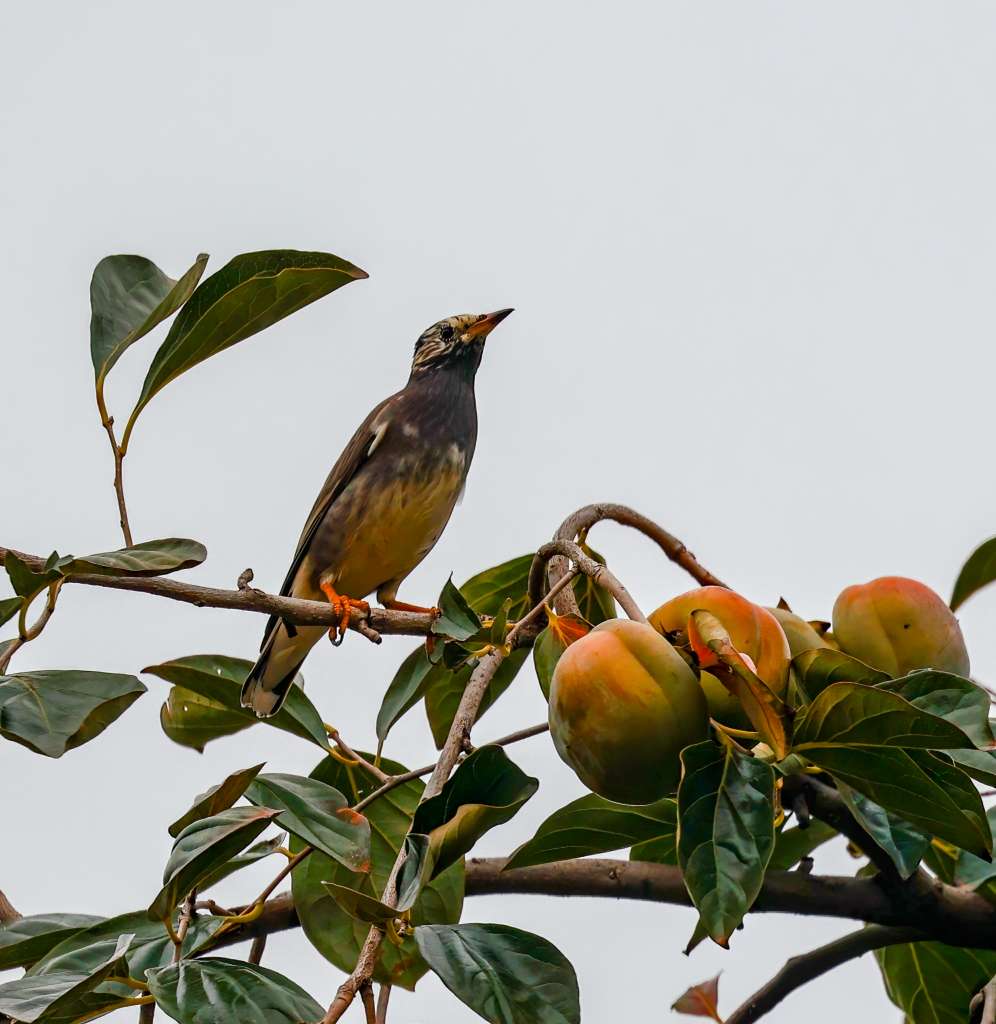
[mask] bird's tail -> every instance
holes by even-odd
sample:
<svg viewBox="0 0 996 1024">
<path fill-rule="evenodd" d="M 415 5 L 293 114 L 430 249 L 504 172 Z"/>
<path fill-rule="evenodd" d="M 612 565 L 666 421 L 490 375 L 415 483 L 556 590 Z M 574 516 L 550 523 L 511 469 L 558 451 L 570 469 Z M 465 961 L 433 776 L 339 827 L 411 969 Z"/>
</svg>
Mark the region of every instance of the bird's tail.
<svg viewBox="0 0 996 1024">
<path fill-rule="evenodd" d="M 270 717 L 279 711 L 308 652 L 325 632 L 324 627 L 288 627 L 281 621 L 277 621 L 269 631 L 264 641 L 259 658 L 247 676 L 241 692 L 241 705 L 252 710 L 260 718 Z"/>
</svg>

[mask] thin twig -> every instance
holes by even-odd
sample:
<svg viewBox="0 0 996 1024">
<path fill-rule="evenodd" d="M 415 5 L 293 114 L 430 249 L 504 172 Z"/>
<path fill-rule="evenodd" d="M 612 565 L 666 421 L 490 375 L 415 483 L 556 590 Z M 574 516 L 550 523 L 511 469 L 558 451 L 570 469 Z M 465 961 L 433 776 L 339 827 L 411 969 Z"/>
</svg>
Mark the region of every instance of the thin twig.
<svg viewBox="0 0 996 1024">
<path fill-rule="evenodd" d="M 974 1024 L 996 1024 L 996 978 L 993 978 L 977 993 L 973 997 L 969 1005 L 970 1021 Z"/>
<path fill-rule="evenodd" d="M 133 542 L 124 493 L 123 476 L 123 462 L 125 455 L 125 450 L 118 444 L 114 429 L 114 419 L 108 413 L 104 399 L 102 382 L 98 382 L 96 392 L 96 398 L 102 425 L 107 433 L 114 460 L 114 487 L 118 508 L 120 525 L 126 546 L 131 547 Z"/>
<path fill-rule="evenodd" d="M 726 1018 L 726 1024 L 752 1024 L 771 1010 L 796 989 L 842 964 L 874 950 L 893 945 L 917 941 L 924 937 L 918 929 L 909 927 L 887 927 L 872 925 L 849 934 L 811 951 L 791 958 L 771 980 L 751 996 L 731 1015 Z"/>
<path fill-rule="evenodd" d="M 372 983 L 368 977 L 361 984 L 359 988 L 359 992 L 365 1013 L 366 1024 L 376 1024 L 376 1010 Z"/>
<path fill-rule="evenodd" d="M 253 940 L 248 957 L 248 963 L 258 966 L 261 962 L 262 957 L 266 946 L 267 936 L 263 934 L 256 936 Z"/>
<path fill-rule="evenodd" d="M 19 635 L 6 645 L 0 657 L 0 675 L 6 673 L 14 653 L 26 644 L 37 638 L 42 632 L 54 612 L 58 596 L 63 580 L 59 579 L 49 585 L 45 606 L 36 621 L 29 627 L 24 624 L 27 612 L 27 606 L 22 607 L 18 620 L 19 628 Z"/>
<path fill-rule="evenodd" d="M 182 958 L 183 944 L 190 926 L 196 914 L 195 908 L 197 900 L 196 887 L 190 891 L 184 902 L 177 928 L 173 960 L 177 964 Z"/>
<path fill-rule="evenodd" d="M 388 781 L 391 777 L 379 768 L 349 747 L 341 737 L 337 729 L 326 725 L 326 730 L 329 736 L 336 744 L 345 756 L 358 764 L 381 783 Z"/>
<path fill-rule="evenodd" d="M 392 987 L 390 984 L 382 983 L 379 990 L 376 1011 L 376 1024 L 386 1024 L 388 1005 Z"/>
<path fill-rule="evenodd" d="M 155 1018 L 156 1002 L 151 1001 L 140 1005 L 139 1024 L 152 1024 Z"/>
</svg>

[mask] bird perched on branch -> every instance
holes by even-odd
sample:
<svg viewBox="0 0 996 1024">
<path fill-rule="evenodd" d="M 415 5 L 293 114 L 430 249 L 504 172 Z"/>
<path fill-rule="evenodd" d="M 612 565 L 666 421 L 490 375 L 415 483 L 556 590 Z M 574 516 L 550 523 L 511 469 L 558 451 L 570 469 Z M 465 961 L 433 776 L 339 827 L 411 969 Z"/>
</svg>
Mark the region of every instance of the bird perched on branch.
<svg viewBox="0 0 996 1024">
<path fill-rule="evenodd" d="M 476 444 L 477 422 L 474 382 L 488 334 L 513 311 L 506 308 L 489 314 L 453 316 L 432 325 L 417 340 L 407 386 L 375 407 L 359 427 L 333 467 L 309 515 L 280 595 L 330 602 L 338 620 L 329 632 L 334 644 L 341 644 L 353 607 L 370 609 L 363 599 L 372 592 L 387 609 L 422 611 L 431 610 L 395 600 L 400 584 L 428 554 L 441 536 L 464 486 Z M 243 685 L 241 704 L 264 718 L 277 713 L 304 659 L 326 630 L 322 627 L 296 627 L 274 616 L 267 623 L 260 656 Z"/>
</svg>

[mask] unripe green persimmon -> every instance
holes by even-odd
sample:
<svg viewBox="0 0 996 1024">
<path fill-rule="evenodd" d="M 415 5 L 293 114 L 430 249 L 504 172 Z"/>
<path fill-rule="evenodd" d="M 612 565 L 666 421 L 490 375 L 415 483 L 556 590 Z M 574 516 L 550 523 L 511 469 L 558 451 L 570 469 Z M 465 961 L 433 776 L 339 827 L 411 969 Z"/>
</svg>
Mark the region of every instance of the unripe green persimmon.
<svg viewBox="0 0 996 1024">
<path fill-rule="evenodd" d="M 685 747 L 708 737 L 707 703 L 693 671 L 675 649 L 649 625 L 617 619 L 603 622 L 566 649 L 557 664 L 550 687 L 549 716 L 552 737 L 558 753 L 590 790 L 608 799 L 629 804 L 650 803 L 675 791 L 680 777 L 679 752 Z"/>
<path fill-rule="evenodd" d="M 788 641 L 792 658 L 810 649 L 825 649 L 831 646 L 821 634 L 808 622 L 791 611 L 781 608 L 768 608 L 767 610 L 777 619 Z"/>
<path fill-rule="evenodd" d="M 867 583 L 848 587 L 837 598 L 832 612 L 834 636 L 843 651 L 894 677 L 900 677 L 916 669 L 929 668 L 967 676 L 970 670 L 969 656 L 958 621 L 941 597 L 923 583 L 907 578 L 891 576 L 878 578 Z"/>
</svg>

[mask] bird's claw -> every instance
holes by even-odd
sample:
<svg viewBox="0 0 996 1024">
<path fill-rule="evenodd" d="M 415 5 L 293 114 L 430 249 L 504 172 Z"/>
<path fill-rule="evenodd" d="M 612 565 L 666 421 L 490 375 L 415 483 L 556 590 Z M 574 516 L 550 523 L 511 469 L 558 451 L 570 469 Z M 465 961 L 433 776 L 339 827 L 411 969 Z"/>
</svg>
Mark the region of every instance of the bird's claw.
<svg viewBox="0 0 996 1024">
<path fill-rule="evenodd" d="M 329 601 L 337 620 L 329 629 L 329 637 L 334 647 L 341 646 L 349 626 L 353 607 L 368 614 L 371 608 L 366 601 L 354 599 L 337 593 L 331 586 L 323 585 L 321 589 Z"/>
</svg>

